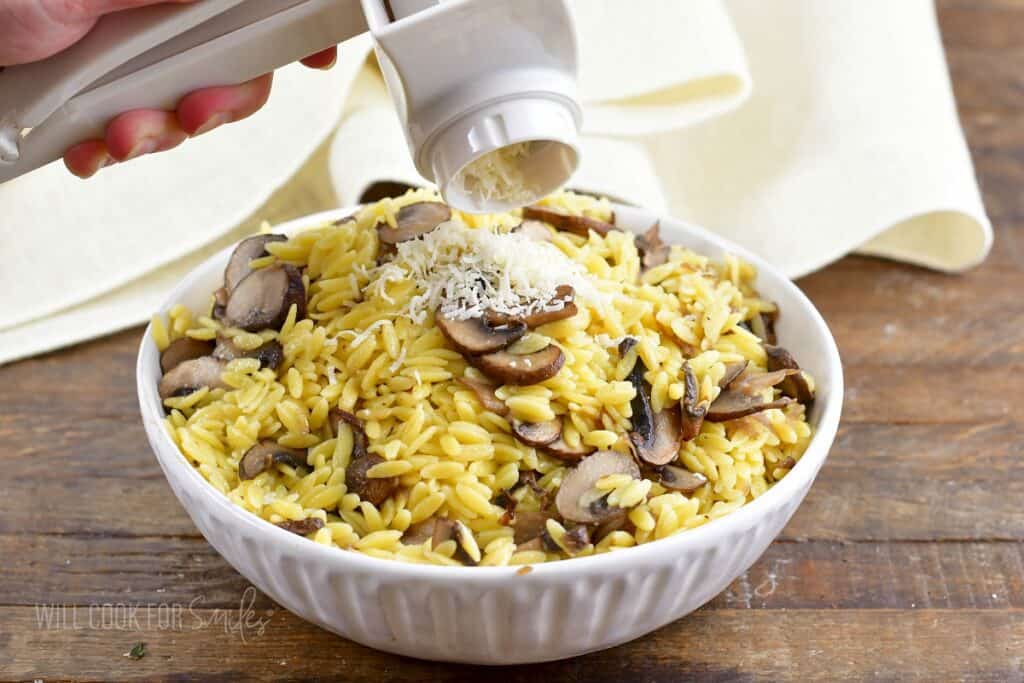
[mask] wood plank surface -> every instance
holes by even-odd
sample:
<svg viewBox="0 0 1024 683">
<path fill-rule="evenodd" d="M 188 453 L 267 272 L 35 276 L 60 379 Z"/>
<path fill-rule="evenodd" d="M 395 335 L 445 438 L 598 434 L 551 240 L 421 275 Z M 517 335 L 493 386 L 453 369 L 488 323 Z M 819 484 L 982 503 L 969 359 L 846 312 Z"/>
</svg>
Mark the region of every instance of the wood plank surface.
<svg viewBox="0 0 1024 683">
<path fill-rule="evenodd" d="M 753 567 L 701 610 L 640 640 L 569 661 L 499 670 L 423 662 L 386 655 L 336 637 L 296 618 L 250 587 L 200 536 L 163 479 L 140 426 L 133 382 L 139 328 L 0 369 L 0 681 L 384 680 L 642 681 L 1024 681 L 1024 410 L 1020 409 L 1024 369 L 1024 8 L 1022 0 L 939 0 L 939 17 L 963 124 L 996 234 L 992 255 L 983 266 L 957 277 L 853 255 L 798 282 L 826 317 L 841 348 L 847 385 L 843 423 L 828 461 L 804 503 L 779 538 Z M 249 219 L 278 221 L 333 206 L 323 147 L 301 173 Z M 138 662 L 122 655 L 140 640 L 147 644 L 147 655 Z M 242 605 L 263 632 L 237 628 Z"/>
</svg>

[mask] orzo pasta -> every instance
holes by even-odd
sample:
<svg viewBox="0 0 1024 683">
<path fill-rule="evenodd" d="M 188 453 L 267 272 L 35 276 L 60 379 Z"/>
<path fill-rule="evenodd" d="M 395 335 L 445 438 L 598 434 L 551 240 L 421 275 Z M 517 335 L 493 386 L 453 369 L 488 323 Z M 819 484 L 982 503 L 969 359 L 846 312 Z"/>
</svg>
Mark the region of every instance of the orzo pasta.
<svg viewBox="0 0 1024 683">
<path fill-rule="evenodd" d="M 642 237 L 615 228 L 610 203 L 564 191 L 522 211 L 482 216 L 450 211 L 431 191 L 417 190 L 364 207 L 347 220 L 311 227 L 289 238 L 266 234 L 242 242 L 230 261 L 224 283 L 203 312 L 177 306 L 153 321 L 153 338 L 161 349 L 167 430 L 188 461 L 218 490 L 254 515 L 322 544 L 384 558 L 449 565 L 527 564 L 612 551 L 686 531 L 725 515 L 763 493 L 796 464 L 812 436 L 804 413 L 813 398 L 813 381 L 774 339 L 775 306 L 754 290 L 755 269 L 730 255 L 720 263 L 685 248 L 661 244 L 656 227 Z"/>
</svg>

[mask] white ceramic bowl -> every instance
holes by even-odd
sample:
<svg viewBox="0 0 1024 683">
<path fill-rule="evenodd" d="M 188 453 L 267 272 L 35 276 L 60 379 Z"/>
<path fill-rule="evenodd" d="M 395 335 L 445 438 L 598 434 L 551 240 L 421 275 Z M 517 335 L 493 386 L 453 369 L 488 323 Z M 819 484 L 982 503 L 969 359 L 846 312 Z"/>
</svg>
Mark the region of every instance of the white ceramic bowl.
<svg viewBox="0 0 1024 683">
<path fill-rule="evenodd" d="M 758 266 L 760 292 L 781 306 L 778 337 L 817 381 L 817 399 L 809 418 L 816 432 L 803 458 L 786 477 L 758 499 L 727 516 L 683 534 L 618 552 L 539 565 L 521 576 L 515 567 L 447 567 L 406 564 L 325 547 L 280 529 L 235 506 L 203 479 L 173 444 L 162 426 L 163 411 L 156 389 L 160 375 L 159 354 L 147 328 L 138 359 L 137 376 L 141 412 L 148 438 L 169 483 L 198 528 L 218 552 L 253 584 L 290 611 L 339 635 L 381 650 L 426 659 L 493 664 L 527 663 L 558 659 L 607 648 L 641 636 L 687 614 L 710 600 L 753 564 L 790 519 L 825 460 L 836 433 L 842 400 L 843 378 L 836 345 L 823 319 L 799 289 L 759 258 L 705 230 L 674 219 L 660 218 L 663 238 L 715 257 L 731 251 Z M 219 286 L 230 248 L 198 267 L 171 293 L 161 311 L 181 302 L 194 309 L 207 305 L 210 293 Z M 641 232 L 660 217 L 631 207 L 616 207 L 617 223 Z M 307 217 L 277 228 L 287 232 L 352 213 L 341 209 Z"/>
</svg>

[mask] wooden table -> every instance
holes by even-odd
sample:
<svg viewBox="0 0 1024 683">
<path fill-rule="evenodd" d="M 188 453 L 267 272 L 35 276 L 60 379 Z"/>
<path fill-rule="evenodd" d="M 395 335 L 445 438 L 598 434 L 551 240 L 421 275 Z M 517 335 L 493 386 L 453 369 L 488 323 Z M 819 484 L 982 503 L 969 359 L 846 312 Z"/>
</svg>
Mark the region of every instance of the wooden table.
<svg viewBox="0 0 1024 683">
<path fill-rule="evenodd" d="M 945 276 L 894 263 L 851 257 L 799 282 L 831 323 L 845 362 L 848 391 L 842 427 L 829 460 L 798 514 L 761 560 L 723 594 L 691 616 L 628 645 L 574 660 L 498 671 L 420 662 L 375 652 L 331 635 L 287 613 L 259 594 L 206 543 L 177 503 L 149 451 L 137 414 L 133 370 L 140 329 L 0 369 L 0 680 L 187 680 L 310 679 L 327 675 L 345 680 L 458 680 L 498 675 L 516 680 L 740 680 L 1024 680 L 1024 352 L 1024 4 L 1018 0 L 950 0 L 941 2 L 941 19 L 962 116 L 998 236 L 988 263 L 964 276 Z M 331 205 L 320 153 L 293 187 L 271 200 L 259 215 L 278 220 Z M 245 641 L 237 631 L 239 605 L 252 597 Z M 138 641 L 146 642 L 146 656 L 138 661 L 123 656 Z"/>
</svg>

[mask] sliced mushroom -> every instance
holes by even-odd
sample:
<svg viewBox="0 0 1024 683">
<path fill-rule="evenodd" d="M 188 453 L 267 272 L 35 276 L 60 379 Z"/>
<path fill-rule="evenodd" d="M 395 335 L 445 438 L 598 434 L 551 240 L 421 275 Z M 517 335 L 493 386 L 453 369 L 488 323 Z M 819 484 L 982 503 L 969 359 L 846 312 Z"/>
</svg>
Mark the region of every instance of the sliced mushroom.
<svg viewBox="0 0 1024 683">
<path fill-rule="evenodd" d="M 683 434 L 680 405 L 666 407 L 661 411 L 654 414 L 653 427 L 652 431 L 648 436 L 634 431 L 628 435 L 635 452 L 643 461 L 655 465 L 662 465 L 675 459 L 678 455 Z"/>
<path fill-rule="evenodd" d="M 641 260 L 641 264 L 644 270 L 650 269 L 663 264 L 667 262 L 670 254 L 670 245 L 666 244 L 661 240 L 660 233 L 660 221 L 654 223 L 643 235 L 636 238 L 636 244 L 642 255 Z"/>
<path fill-rule="evenodd" d="M 639 342 L 635 337 L 625 336 L 620 341 L 617 348 L 620 357 L 625 357 Z"/>
<path fill-rule="evenodd" d="M 247 238 L 238 243 L 230 258 L 224 274 L 224 286 L 226 294 L 230 294 L 242 280 L 246 278 L 252 271 L 249 265 L 251 261 L 269 255 L 265 247 L 270 243 L 287 241 L 287 237 L 279 234 L 262 234 Z"/>
<path fill-rule="evenodd" d="M 550 207 L 534 205 L 523 208 L 523 219 L 539 220 L 552 226 L 557 230 L 568 232 L 584 237 L 588 237 L 589 231 L 593 231 L 602 237 L 609 232 L 617 229 L 615 225 L 600 220 L 585 216 L 568 214 Z"/>
<path fill-rule="evenodd" d="M 406 545 L 421 545 L 429 539 L 433 538 L 434 533 L 437 522 L 435 518 L 432 517 L 408 527 L 401 537 L 401 542 Z"/>
<path fill-rule="evenodd" d="M 716 399 L 709 407 L 705 419 L 711 422 L 723 422 L 737 419 L 767 410 L 786 407 L 793 400 L 785 396 L 772 401 L 765 401 L 762 397 L 748 395 L 740 391 L 731 388 L 722 391 Z"/>
<path fill-rule="evenodd" d="M 158 386 L 158 393 L 161 399 L 188 395 L 204 387 L 212 389 L 229 387 L 220 377 L 226 367 L 226 363 L 210 356 L 205 356 L 191 360 L 183 361 L 162 377 Z"/>
<path fill-rule="evenodd" d="M 514 535 L 513 540 L 518 545 L 525 543 L 540 536 L 546 529 L 546 521 L 553 516 L 543 511 L 522 511 L 515 514 L 513 525 Z"/>
<path fill-rule="evenodd" d="M 297 306 L 297 319 L 305 318 L 306 312 L 306 292 L 301 273 L 292 265 L 276 265 L 254 271 L 237 285 L 231 295 L 225 310 L 225 322 L 248 331 L 258 331 L 266 329 L 278 329 L 284 322 L 293 304 Z"/>
<path fill-rule="evenodd" d="M 302 520 L 293 520 L 278 522 L 276 526 L 292 533 L 302 536 L 306 536 L 319 530 L 324 527 L 324 522 L 317 518 L 307 518 Z"/>
<path fill-rule="evenodd" d="M 640 478 L 640 470 L 632 458 L 616 451 L 600 451 L 582 460 L 564 478 L 555 500 L 558 511 L 565 520 L 591 524 L 604 522 L 617 514 L 621 514 L 621 510 L 607 505 L 607 493 L 595 489 L 596 482 L 607 475 L 626 474 L 636 479 Z"/>
<path fill-rule="evenodd" d="M 455 540 L 456 544 L 455 558 L 465 564 L 475 565 L 480 560 L 469 555 L 467 548 L 472 547 L 467 538 L 472 536 L 471 530 L 461 521 L 436 517 L 431 538 L 432 543 L 431 547 L 435 549 L 442 543 L 451 540 Z"/>
<path fill-rule="evenodd" d="M 335 436 L 339 434 L 340 423 L 346 423 L 351 427 L 353 434 L 353 449 L 352 458 L 358 458 L 367 455 L 368 441 L 362 422 L 358 417 L 351 413 L 336 407 L 329 412 L 329 419 Z"/>
<path fill-rule="evenodd" d="M 659 412 L 655 413 L 652 408 L 650 396 L 651 388 L 649 384 L 644 378 L 646 367 L 641 359 L 637 358 L 636 362 L 628 377 L 636 389 L 636 393 L 631 403 L 632 410 L 631 429 L 628 437 L 636 455 L 646 462 L 656 465 L 665 464 L 676 458 L 683 435 L 681 412 L 680 406 L 665 407 Z"/>
<path fill-rule="evenodd" d="M 214 293 L 213 297 L 214 299 L 211 311 L 211 317 L 218 321 L 223 320 L 226 312 L 226 308 L 229 298 L 228 290 L 224 287 L 219 287 Z"/>
<path fill-rule="evenodd" d="M 784 369 L 758 374 L 749 374 L 731 384 L 729 389 L 751 396 L 759 394 L 763 391 L 781 384 L 789 377 L 798 373 L 799 371 L 791 369 Z"/>
<path fill-rule="evenodd" d="M 515 320 L 492 326 L 482 318 L 471 318 L 464 320 L 458 320 L 444 316 L 439 311 L 435 317 L 436 326 L 460 353 L 472 356 L 494 352 L 503 349 L 522 337 L 527 331 L 527 326 L 523 321 Z"/>
<path fill-rule="evenodd" d="M 563 304 L 560 308 L 549 310 L 541 310 L 522 317 L 518 317 L 494 311 L 488 311 L 485 317 L 487 324 L 492 326 L 511 325 L 521 321 L 530 329 L 575 316 L 579 312 L 574 300 L 575 291 L 571 285 L 561 285 L 556 288 L 556 293 L 551 303 L 559 302 Z"/>
<path fill-rule="evenodd" d="M 521 224 L 514 229 L 513 232 L 521 234 L 526 238 L 532 241 L 539 242 L 551 242 L 551 234 L 548 228 L 542 221 L 534 220 L 524 220 Z"/>
<path fill-rule="evenodd" d="M 268 368 L 276 370 L 284 360 L 283 346 L 277 340 L 271 340 L 252 350 L 241 350 L 229 339 L 225 337 L 219 337 L 212 355 L 220 360 L 229 361 L 239 358 L 252 358 L 258 360 L 261 368 Z"/>
<path fill-rule="evenodd" d="M 782 381 L 779 387 L 784 395 L 795 398 L 799 403 L 810 404 L 814 399 L 814 392 L 800 367 L 792 355 L 783 347 L 765 344 L 764 348 L 767 356 L 767 366 L 769 371 L 782 370 L 794 370 L 795 372 Z"/>
<path fill-rule="evenodd" d="M 583 445 L 578 449 L 574 449 L 560 437 L 559 438 L 543 447 L 544 452 L 553 457 L 568 462 L 576 462 L 590 455 L 596 451 L 596 448 Z"/>
<path fill-rule="evenodd" d="M 684 394 L 681 406 L 681 440 L 685 442 L 694 439 L 699 433 L 707 411 L 707 405 L 700 402 L 699 383 L 689 363 L 684 363 L 683 367 L 684 375 Z"/>
<path fill-rule="evenodd" d="M 581 525 L 577 525 L 568 529 L 563 537 L 562 541 L 566 552 L 573 555 L 577 554 L 587 548 L 591 544 L 590 536 L 590 532 L 587 526 Z"/>
<path fill-rule="evenodd" d="M 377 228 L 379 240 L 386 244 L 395 244 L 419 237 L 430 232 L 443 222 L 450 220 L 452 215 L 449 207 L 444 204 L 436 202 L 420 202 L 401 207 L 396 216 L 396 227 L 393 228 L 386 224 L 380 224 Z"/>
<path fill-rule="evenodd" d="M 547 421 L 534 423 L 512 420 L 512 429 L 515 436 L 526 445 L 534 447 L 544 447 L 561 438 L 562 429 L 562 419 L 557 417 Z"/>
<path fill-rule="evenodd" d="M 300 467 L 306 461 L 306 452 L 282 446 L 271 440 L 262 440 L 248 450 L 239 461 L 238 474 L 240 480 L 250 480 L 279 463 L 294 468 Z"/>
<path fill-rule="evenodd" d="M 184 337 L 171 342 L 165 350 L 161 353 L 160 362 L 162 372 L 167 373 L 183 362 L 210 355 L 214 348 L 212 342 L 204 340 L 193 339 L 189 337 Z"/>
<path fill-rule="evenodd" d="M 349 492 L 356 493 L 360 499 L 371 502 L 375 506 L 379 505 L 390 496 L 399 485 L 398 477 L 372 478 L 367 476 L 367 471 L 374 466 L 386 461 L 381 456 L 368 453 L 368 440 L 361 420 L 347 411 L 336 408 L 330 412 L 329 416 L 335 435 L 338 434 L 341 422 L 350 425 L 353 433 L 353 451 L 346 472 L 345 483 Z"/>
<path fill-rule="evenodd" d="M 378 455 L 368 453 L 360 457 L 355 456 L 355 449 L 346 470 L 345 484 L 349 492 L 356 493 L 361 500 L 368 501 L 377 507 L 381 504 L 395 491 L 399 484 L 398 477 L 372 478 L 367 476 L 367 471 L 376 465 L 385 462 L 384 458 Z"/>
<path fill-rule="evenodd" d="M 779 311 L 777 307 L 773 312 L 761 312 L 753 316 L 749 323 L 751 331 L 762 340 L 763 343 L 773 345 L 777 343 L 775 328 L 775 323 L 779 316 Z"/>
<path fill-rule="evenodd" d="M 485 374 L 503 384 L 520 385 L 536 384 L 555 376 L 564 364 L 565 356 L 559 347 L 549 343 L 544 348 L 532 353 L 518 355 L 505 350 L 478 356 L 469 357 L 467 360 Z"/>
<path fill-rule="evenodd" d="M 618 514 L 607 519 L 596 527 L 591 535 L 592 543 L 597 544 L 608 535 L 613 532 L 632 526 L 632 524 L 629 520 L 626 511 L 620 509 Z"/>
<path fill-rule="evenodd" d="M 654 469 L 659 478 L 659 482 L 663 487 L 667 489 L 681 492 L 687 495 L 692 494 L 709 481 L 703 474 L 691 472 L 679 467 L 668 465 L 664 465 Z"/>
<path fill-rule="evenodd" d="M 726 364 L 724 373 L 718 385 L 723 390 L 727 389 L 747 368 L 749 361 L 744 361 Z"/>
<path fill-rule="evenodd" d="M 486 409 L 499 415 L 506 416 L 509 412 L 508 407 L 502 400 L 498 398 L 494 391 L 495 387 L 488 383 L 463 376 L 456 380 L 474 392 L 481 405 Z"/>
</svg>

